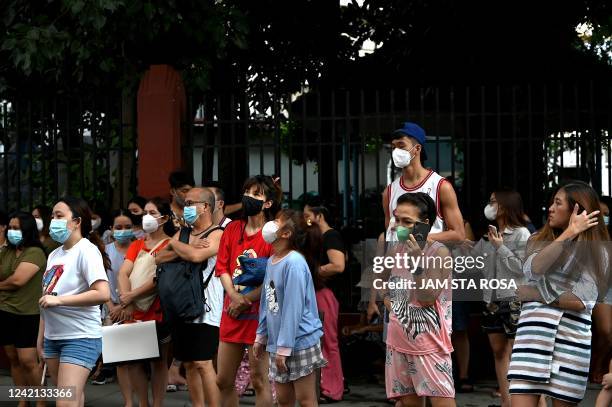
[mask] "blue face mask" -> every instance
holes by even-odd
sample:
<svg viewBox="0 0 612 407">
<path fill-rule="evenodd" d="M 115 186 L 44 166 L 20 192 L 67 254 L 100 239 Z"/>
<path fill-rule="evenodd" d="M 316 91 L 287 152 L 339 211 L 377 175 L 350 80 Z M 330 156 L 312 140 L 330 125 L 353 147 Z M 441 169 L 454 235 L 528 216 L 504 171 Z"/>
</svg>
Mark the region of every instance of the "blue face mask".
<svg viewBox="0 0 612 407">
<path fill-rule="evenodd" d="M 193 225 L 196 221 L 198 217 L 197 211 L 197 207 L 194 205 L 190 206 L 188 206 L 184 207 L 183 214 L 183 216 L 185 220 L 188 224 Z"/>
<path fill-rule="evenodd" d="M 49 234 L 52 239 L 58 243 L 63 244 L 71 235 L 72 231 L 67 229 L 67 219 L 52 219 L 50 223 L 49 230 Z"/>
<path fill-rule="evenodd" d="M 8 230 L 7 235 L 9 242 L 13 245 L 17 246 L 21 243 L 22 239 L 23 239 L 21 230 Z"/>
<path fill-rule="evenodd" d="M 117 230 L 113 231 L 113 235 L 114 239 L 121 243 L 124 243 L 130 241 L 135 237 L 134 233 L 132 229 L 125 229 L 123 230 Z"/>
</svg>

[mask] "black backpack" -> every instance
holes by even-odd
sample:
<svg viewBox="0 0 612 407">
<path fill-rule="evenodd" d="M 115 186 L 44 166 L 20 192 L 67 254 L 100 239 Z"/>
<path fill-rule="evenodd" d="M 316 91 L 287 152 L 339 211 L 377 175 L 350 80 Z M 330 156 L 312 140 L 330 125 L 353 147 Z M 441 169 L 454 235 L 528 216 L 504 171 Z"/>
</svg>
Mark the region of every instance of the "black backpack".
<svg viewBox="0 0 612 407">
<path fill-rule="evenodd" d="M 191 321 L 211 309 L 206 302 L 205 291 L 215 271 L 214 268 L 206 279 L 206 281 L 202 281 L 202 272 L 208 266 L 208 260 L 201 263 L 193 263 L 182 260 L 178 260 L 158 265 L 156 273 L 156 281 L 164 318 L 164 321 L 169 322 Z M 181 228 L 179 241 L 189 245 L 190 228 Z M 219 225 L 205 232 L 201 239 L 205 238 L 215 230 L 224 230 Z"/>
</svg>

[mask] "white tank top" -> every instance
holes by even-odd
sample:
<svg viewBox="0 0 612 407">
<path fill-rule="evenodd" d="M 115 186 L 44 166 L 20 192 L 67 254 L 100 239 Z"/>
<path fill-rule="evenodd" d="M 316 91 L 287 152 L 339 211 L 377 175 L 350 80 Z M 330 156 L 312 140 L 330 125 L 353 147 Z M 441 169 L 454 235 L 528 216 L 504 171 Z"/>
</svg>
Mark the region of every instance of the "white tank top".
<svg viewBox="0 0 612 407">
<path fill-rule="evenodd" d="M 392 242 L 397 240 L 395 233 L 392 229 L 395 225 L 394 211 L 397 206 L 397 201 L 400 196 L 406 193 L 414 193 L 421 192 L 430 196 L 436 205 L 437 216 L 431 229 L 430 233 L 438 233 L 444 231 L 445 227 L 444 220 L 440 208 L 439 192 L 442 184 L 447 180 L 433 170 L 429 170 L 429 172 L 423 180 L 419 184 L 412 187 L 405 186 L 401 174 L 397 179 L 387 186 L 385 193 L 387 196 L 389 204 L 389 211 L 390 219 L 389 226 L 386 233 L 386 241 Z"/>
</svg>

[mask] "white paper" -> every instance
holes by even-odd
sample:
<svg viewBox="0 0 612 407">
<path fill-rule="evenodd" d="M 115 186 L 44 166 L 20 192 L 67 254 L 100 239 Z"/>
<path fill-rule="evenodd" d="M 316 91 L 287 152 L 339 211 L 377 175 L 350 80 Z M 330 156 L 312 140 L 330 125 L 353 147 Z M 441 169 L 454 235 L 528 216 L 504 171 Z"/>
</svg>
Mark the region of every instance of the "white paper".
<svg viewBox="0 0 612 407">
<path fill-rule="evenodd" d="M 159 349 L 157 339 L 155 321 L 146 321 L 126 324 L 107 326 L 102 327 L 103 338 L 102 343 L 102 354 L 104 363 L 114 363 L 127 361 L 147 359 L 159 357 Z"/>
</svg>

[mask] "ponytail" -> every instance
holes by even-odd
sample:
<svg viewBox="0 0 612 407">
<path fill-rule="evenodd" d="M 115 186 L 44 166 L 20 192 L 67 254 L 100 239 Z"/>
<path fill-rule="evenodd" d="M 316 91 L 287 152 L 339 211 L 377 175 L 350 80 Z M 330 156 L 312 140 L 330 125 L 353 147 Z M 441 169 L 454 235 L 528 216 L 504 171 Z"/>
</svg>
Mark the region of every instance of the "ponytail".
<svg viewBox="0 0 612 407">
<path fill-rule="evenodd" d="M 318 227 L 309 227 L 306 222 L 302 212 L 290 209 L 285 209 L 280 211 L 278 217 L 285 222 L 284 228 L 288 228 L 292 233 L 289 239 L 291 248 L 297 251 L 304 256 L 311 273 L 315 289 L 315 291 L 325 287 L 324 282 L 319 273 L 321 246 L 322 238 Z"/>
<path fill-rule="evenodd" d="M 97 247 L 100 252 L 101 253 L 105 270 L 111 270 L 111 262 L 109 257 L 105 249 L 105 245 L 100 237 L 96 231 L 91 231 L 87 237 L 88 240 Z"/>
</svg>

